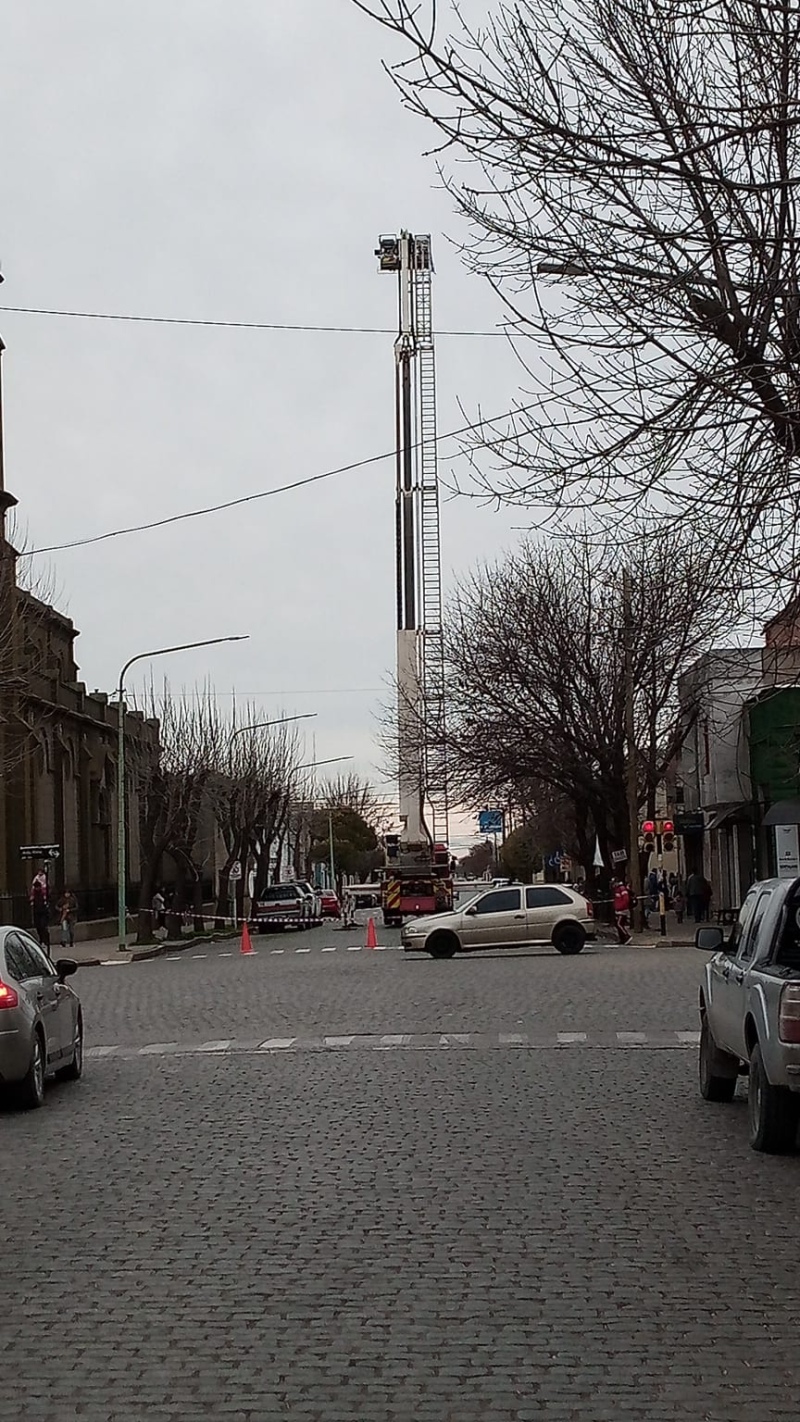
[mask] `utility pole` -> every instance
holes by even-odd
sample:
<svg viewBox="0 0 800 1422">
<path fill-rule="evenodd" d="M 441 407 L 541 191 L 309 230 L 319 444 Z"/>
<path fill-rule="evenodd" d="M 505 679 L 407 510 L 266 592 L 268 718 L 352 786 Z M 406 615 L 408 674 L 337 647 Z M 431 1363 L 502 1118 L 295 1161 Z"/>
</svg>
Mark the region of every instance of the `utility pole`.
<svg viewBox="0 0 800 1422">
<path fill-rule="evenodd" d="M 638 849 L 639 827 L 639 798 L 637 778 L 637 761 L 635 727 L 635 694 L 633 664 L 633 636 L 632 591 L 630 571 L 626 568 L 622 572 L 624 640 L 625 735 L 627 754 L 627 798 L 629 822 L 629 878 L 635 901 L 631 922 L 634 927 L 636 913 L 642 914 L 642 888 L 641 867 Z"/>
</svg>

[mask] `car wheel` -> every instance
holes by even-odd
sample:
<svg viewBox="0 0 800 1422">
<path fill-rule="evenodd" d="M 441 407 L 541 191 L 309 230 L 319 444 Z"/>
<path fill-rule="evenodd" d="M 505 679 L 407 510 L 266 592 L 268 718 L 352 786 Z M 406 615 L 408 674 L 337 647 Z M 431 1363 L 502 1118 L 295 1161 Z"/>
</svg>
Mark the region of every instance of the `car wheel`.
<svg viewBox="0 0 800 1422">
<path fill-rule="evenodd" d="M 738 1060 L 727 1053 L 718 1048 L 708 1024 L 707 1016 L 704 1012 L 701 1021 L 701 1030 L 698 1063 L 700 1093 L 705 1100 L 719 1102 L 730 1102 L 734 1097 L 738 1072 Z"/>
<path fill-rule="evenodd" d="M 18 1085 L 16 1093 L 19 1104 L 25 1109 L 36 1109 L 42 1106 L 44 1102 L 45 1056 L 44 1044 L 41 1032 L 35 1031 L 33 1040 L 30 1063 L 26 1075 Z"/>
<path fill-rule="evenodd" d="M 82 1018 L 79 1013 L 76 1027 L 76 1031 L 73 1048 L 73 1057 L 71 1062 L 59 1071 L 58 1075 L 61 1080 L 79 1080 L 83 1073 L 84 1051 Z"/>
<path fill-rule="evenodd" d="M 580 925 L 576 924 L 564 924 L 553 934 L 553 943 L 558 952 L 564 955 L 578 955 L 582 950 L 586 940 L 585 932 Z"/>
<path fill-rule="evenodd" d="M 751 1147 L 757 1151 L 775 1154 L 785 1153 L 793 1149 L 796 1140 L 800 1105 L 797 1098 L 785 1087 L 774 1086 L 769 1083 L 764 1067 L 760 1046 L 756 1044 L 750 1058 L 748 1105 L 750 1131 L 749 1138 Z"/>
<path fill-rule="evenodd" d="M 445 933 L 436 933 L 425 943 L 425 948 L 432 957 L 438 959 L 448 959 L 454 956 L 459 946 L 458 941 L 453 934 Z"/>
</svg>

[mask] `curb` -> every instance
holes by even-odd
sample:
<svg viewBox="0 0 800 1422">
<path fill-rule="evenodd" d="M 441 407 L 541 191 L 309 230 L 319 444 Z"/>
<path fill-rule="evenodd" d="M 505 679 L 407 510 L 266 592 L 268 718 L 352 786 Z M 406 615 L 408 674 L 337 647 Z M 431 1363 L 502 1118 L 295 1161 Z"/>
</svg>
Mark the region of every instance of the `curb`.
<svg viewBox="0 0 800 1422">
<path fill-rule="evenodd" d="M 238 932 L 232 932 L 221 932 L 195 936 L 190 939 L 182 940 L 165 940 L 158 944 L 137 950 L 131 950 L 131 963 L 149 961 L 166 954 L 185 951 L 192 947 L 206 944 L 231 941 L 241 936 Z"/>
<path fill-rule="evenodd" d="M 126 950 L 130 955 L 128 962 L 133 963 L 149 961 L 169 953 L 180 952 L 197 945 L 228 941 L 239 937 L 238 933 L 222 933 L 208 934 L 185 940 L 169 940 L 150 946 Z M 82 959 L 78 964 L 78 969 L 102 966 L 107 963 L 118 963 L 125 960 L 119 955 L 113 958 Z"/>
</svg>

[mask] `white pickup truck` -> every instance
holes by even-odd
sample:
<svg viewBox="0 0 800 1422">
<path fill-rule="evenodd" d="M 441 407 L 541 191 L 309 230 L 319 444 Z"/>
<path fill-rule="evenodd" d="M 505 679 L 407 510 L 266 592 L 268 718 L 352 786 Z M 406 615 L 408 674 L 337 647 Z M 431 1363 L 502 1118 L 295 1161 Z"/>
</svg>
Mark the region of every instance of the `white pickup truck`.
<svg viewBox="0 0 800 1422">
<path fill-rule="evenodd" d="M 714 953 L 706 965 L 699 1001 L 701 1034 L 699 1056 L 700 1091 L 706 1100 L 720 1102 L 733 1100 L 738 1075 L 749 1075 L 749 1111 L 750 1143 L 754 1150 L 779 1153 L 795 1148 L 800 1117 L 800 880 L 773 879 L 755 883 L 748 892 L 728 940 L 717 926 L 700 927 L 696 934 L 697 948 Z"/>
</svg>

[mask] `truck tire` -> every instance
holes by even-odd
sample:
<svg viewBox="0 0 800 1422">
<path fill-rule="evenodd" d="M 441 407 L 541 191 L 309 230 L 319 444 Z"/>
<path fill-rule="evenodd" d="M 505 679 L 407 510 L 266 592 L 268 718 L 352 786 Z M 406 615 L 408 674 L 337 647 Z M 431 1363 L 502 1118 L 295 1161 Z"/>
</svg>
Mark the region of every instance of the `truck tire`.
<svg viewBox="0 0 800 1422">
<path fill-rule="evenodd" d="M 553 943 L 558 952 L 564 955 L 576 955 L 580 953 L 585 945 L 586 937 L 584 930 L 579 923 L 567 923 L 561 925 L 553 934 Z"/>
<path fill-rule="evenodd" d="M 783 1154 L 792 1150 L 795 1145 L 800 1114 L 800 1104 L 797 1097 L 786 1088 L 769 1084 L 765 1071 L 760 1047 L 757 1042 L 751 1053 L 749 1079 L 748 1108 L 750 1130 L 749 1139 L 751 1147 L 757 1151 L 773 1154 Z"/>
<path fill-rule="evenodd" d="M 460 946 L 457 939 L 453 933 L 436 932 L 426 941 L 425 948 L 432 957 L 438 959 L 449 959 L 453 957 Z"/>
<path fill-rule="evenodd" d="M 402 925 L 402 919 L 393 915 L 384 912 L 382 916 L 384 926 L 394 928 Z"/>
<path fill-rule="evenodd" d="M 698 1063 L 700 1093 L 705 1100 L 716 1102 L 732 1102 L 735 1093 L 738 1074 L 738 1060 L 722 1050 L 717 1046 L 707 1021 L 707 1014 L 703 1013 L 701 1020 L 701 1028 Z"/>
</svg>

